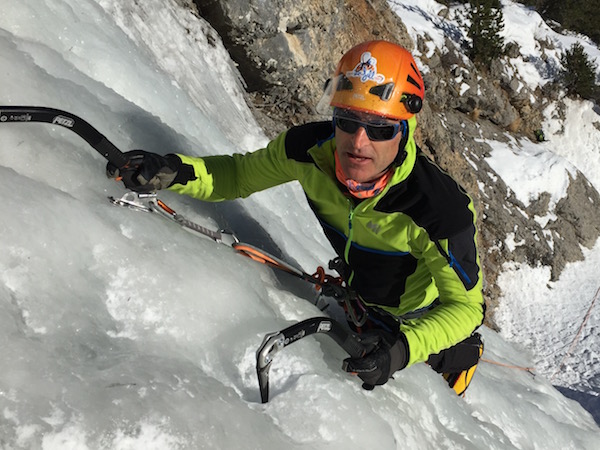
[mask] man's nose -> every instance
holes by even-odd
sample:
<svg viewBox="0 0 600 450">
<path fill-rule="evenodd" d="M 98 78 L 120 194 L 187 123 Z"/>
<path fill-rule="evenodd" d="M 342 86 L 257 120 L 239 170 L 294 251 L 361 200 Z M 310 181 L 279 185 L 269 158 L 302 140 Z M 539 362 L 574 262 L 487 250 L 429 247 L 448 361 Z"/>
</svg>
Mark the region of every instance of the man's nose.
<svg viewBox="0 0 600 450">
<path fill-rule="evenodd" d="M 357 130 L 353 135 L 352 142 L 353 140 L 353 145 L 357 148 L 370 143 L 370 140 L 367 134 L 366 130 L 363 126 L 359 126 Z"/>
</svg>

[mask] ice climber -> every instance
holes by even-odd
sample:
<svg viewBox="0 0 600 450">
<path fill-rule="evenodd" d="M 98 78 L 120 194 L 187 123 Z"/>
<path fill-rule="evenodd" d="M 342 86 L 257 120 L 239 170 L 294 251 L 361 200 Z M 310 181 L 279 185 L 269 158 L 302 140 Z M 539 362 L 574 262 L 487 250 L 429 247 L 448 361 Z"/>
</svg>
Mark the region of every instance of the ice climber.
<svg viewBox="0 0 600 450">
<path fill-rule="evenodd" d="M 286 130 L 264 148 L 245 154 L 198 157 L 175 154 L 160 155 L 139 150 L 126 153 L 133 169 L 118 170 L 113 166 L 108 167 L 109 176 L 122 178 L 126 187 L 139 192 L 167 189 L 202 200 L 214 202 L 238 198 L 297 179 L 304 190 L 309 205 L 338 256 L 336 267 L 355 296 L 353 317 L 365 311 L 367 320 L 352 326 L 377 345 L 363 358 L 347 358 L 346 371 L 359 375 L 365 388 L 386 384 L 394 373 L 420 362 L 425 362 L 442 375 L 459 396 L 467 388 L 483 350 L 481 338 L 476 329 L 482 324 L 485 312 L 482 290 L 482 272 L 477 247 L 476 215 L 472 200 L 462 188 L 423 153 L 415 143 L 416 115 L 421 110 L 424 99 L 423 79 L 411 54 L 401 46 L 385 41 L 369 41 L 356 46 L 344 54 L 326 88 L 320 104 L 326 106 L 334 118 L 329 121 L 309 123 Z"/>
</svg>

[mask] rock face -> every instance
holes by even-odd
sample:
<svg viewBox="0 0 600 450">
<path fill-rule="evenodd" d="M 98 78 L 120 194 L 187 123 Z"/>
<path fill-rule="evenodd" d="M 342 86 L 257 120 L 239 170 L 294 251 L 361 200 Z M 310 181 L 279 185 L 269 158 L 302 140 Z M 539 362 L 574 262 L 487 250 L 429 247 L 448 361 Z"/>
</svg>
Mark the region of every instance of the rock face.
<svg viewBox="0 0 600 450">
<path fill-rule="evenodd" d="M 450 51 L 442 55 L 436 52 L 428 58 L 420 58 L 425 67 L 426 97 L 424 109 L 419 115 L 420 126 L 416 137 L 421 148 L 454 177 L 474 198 L 479 216 L 479 234 L 487 300 L 492 312 L 500 295 L 496 281 L 504 263 L 514 261 L 546 265 L 552 267 L 552 277 L 556 279 L 567 262 L 582 259 L 581 245 L 591 247 L 600 233 L 600 196 L 580 172 L 571 179 L 567 197 L 561 200 L 553 211 L 548 211 L 549 195 L 545 194 L 527 206 L 519 202 L 484 160 L 492 148 L 484 140 L 507 140 L 506 133 L 511 133 L 517 137 L 534 139 L 534 130 L 541 128 L 543 103 L 549 101 L 542 92 L 531 92 L 504 67 L 508 60 L 493 65 L 488 73 L 481 73 L 450 41 L 446 44 Z M 201 16 L 209 22 L 222 38 L 247 85 L 248 102 L 267 135 L 273 136 L 290 126 L 319 118 L 314 109 L 321 95 L 324 83 L 345 51 L 360 42 L 373 39 L 387 39 L 427 54 L 425 42 L 412 43 L 403 23 L 384 0 L 193 0 Z M 555 218 L 542 227 L 534 218 L 552 213 Z M 487 322 L 493 326 L 493 315 Z"/>
<path fill-rule="evenodd" d="M 336 63 L 347 49 L 362 41 L 377 38 L 394 40 L 407 46 L 411 44 L 402 21 L 391 12 L 385 0 L 355 1 L 327 0 L 194 0 L 202 17 L 209 21 L 221 36 L 247 85 L 250 101 L 255 107 L 258 118 L 269 135 L 276 134 L 289 125 L 303 123 L 315 118 L 314 108 L 321 94 L 325 82 L 334 71 Z"/>
</svg>

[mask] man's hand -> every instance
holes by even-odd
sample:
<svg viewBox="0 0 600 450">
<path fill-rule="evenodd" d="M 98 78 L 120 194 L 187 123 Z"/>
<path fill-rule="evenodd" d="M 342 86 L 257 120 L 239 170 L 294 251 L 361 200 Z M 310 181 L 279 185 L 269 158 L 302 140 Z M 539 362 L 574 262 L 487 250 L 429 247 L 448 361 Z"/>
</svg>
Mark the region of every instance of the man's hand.
<svg viewBox="0 0 600 450">
<path fill-rule="evenodd" d="M 347 358 L 344 362 L 344 369 L 348 372 L 358 375 L 363 381 L 363 388 L 369 390 L 373 389 L 377 385 L 384 385 L 393 374 L 393 373 L 406 367 L 409 358 L 408 345 L 405 337 L 402 333 L 397 336 L 382 330 L 364 333 L 361 337 L 363 345 L 374 348 L 367 355 L 361 358 Z"/>
<path fill-rule="evenodd" d="M 140 150 L 132 150 L 124 154 L 129 160 L 128 165 L 122 168 L 118 168 L 110 163 L 107 164 L 106 171 L 108 177 L 123 181 L 125 187 L 134 191 L 142 193 L 147 193 L 166 188 L 170 186 L 175 180 L 182 165 L 181 159 L 178 156 L 171 154 L 165 156 Z"/>
</svg>

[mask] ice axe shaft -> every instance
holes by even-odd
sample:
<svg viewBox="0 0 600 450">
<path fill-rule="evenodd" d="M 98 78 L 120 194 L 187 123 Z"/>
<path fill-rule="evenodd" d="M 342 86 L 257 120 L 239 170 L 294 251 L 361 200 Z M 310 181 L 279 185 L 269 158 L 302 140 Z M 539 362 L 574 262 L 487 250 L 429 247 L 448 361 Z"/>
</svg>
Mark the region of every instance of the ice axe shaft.
<svg viewBox="0 0 600 450">
<path fill-rule="evenodd" d="M 30 106 L 0 106 L 0 123 L 47 123 L 61 126 L 74 132 L 82 138 L 112 164 L 118 168 L 122 168 L 126 167 L 129 161 L 122 151 L 118 148 L 94 127 L 84 120 L 77 116 L 68 112 L 54 108 Z"/>
</svg>

